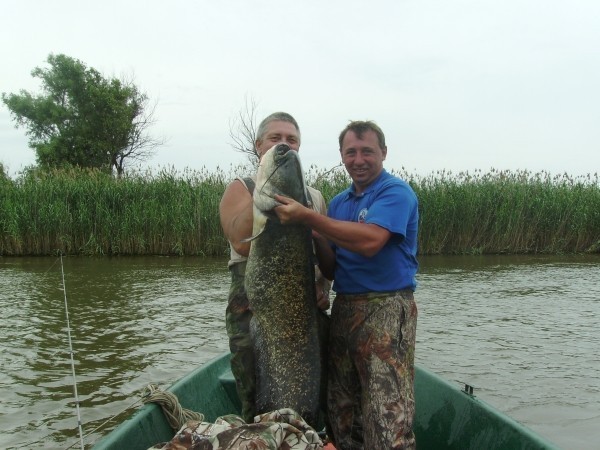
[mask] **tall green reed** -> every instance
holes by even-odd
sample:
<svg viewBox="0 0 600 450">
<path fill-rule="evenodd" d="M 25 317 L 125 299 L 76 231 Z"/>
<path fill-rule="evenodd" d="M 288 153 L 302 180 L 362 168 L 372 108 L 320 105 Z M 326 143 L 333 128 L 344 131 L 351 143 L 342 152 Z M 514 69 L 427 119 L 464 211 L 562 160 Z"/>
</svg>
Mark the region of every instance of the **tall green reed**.
<svg viewBox="0 0 600 450">
<path fill-rule="evenodd" d="M 457 175 L 442 171 L 413 181 L 421 206 L 421 224 L 420 243 L 424 252 L 432 254 L 465 253 L 481 254 L 486 253 L 561 253 L 600 252 L 600 183 L 597 175 L 574 178 L 566 174 L 552 176 L 549 172 L 509 171 L 497 171 L 493 169 L 486 174 L 479 171 L 472 173 L 462 172 Z"/>
<path fill-rule="evenodd" d="M 170 168 L 131 174 L 120 178 L 96 171 L 75 169 L 28 173 L 15 180 L 0 176 L 0 255 L 50 255 L 59 251 L 69 254 L 100 255 L 188 255 L 223 256 L 228 253 L 218 216 L 218 206 L 226 185 L 245 168 L 237 166 L 226 173 L 220 168 L 213 172 L 188 170 L 180 171 Z M 598 175 L 574 178 L 566 174 L 554 176 L 546 172 L 510 171 L 462 172 L 457 175 L 442 170 L 422 177 L 402 171 L 390 171 L 410 183 L 419 198 L 420 208 L 419 250 L 421 254 L 548 253 L 600 252 L 600 182 Z M 322 192 L 327 202 L 350 185 L 350 178 L 341 166 L 324 170 L 312 165 L 307 172 L 308 183 Z"/>
<path fill-rule="evenodd" d="M 71 169 L 27 176 L 3 186 L 0 195 L 0 255 L 47 255 L 60 251 L 69 254 L 104 255 L 136 255 L 140 254 L 177 255 L 212 255 L 223 254 L 226 243 L 221 230 L 218 214 L 218 204 L 227 182 L 222 172 L 186 171 L 179 173 L 173 169 L 163 169 L 156 173 L 150 172 L 117 178 L 98 171 Z"/>
</svg>

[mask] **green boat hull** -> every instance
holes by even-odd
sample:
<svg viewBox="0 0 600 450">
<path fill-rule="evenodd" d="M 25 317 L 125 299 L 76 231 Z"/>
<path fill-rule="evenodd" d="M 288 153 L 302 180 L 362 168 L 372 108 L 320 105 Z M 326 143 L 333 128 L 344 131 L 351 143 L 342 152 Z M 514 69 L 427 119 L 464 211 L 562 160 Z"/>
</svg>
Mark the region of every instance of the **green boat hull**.
<svg viewBox="0 0 600 450">
<path fill-rule="evenodd" d="M 555 445 L 547 441 L 529 429 L 475 397 L 455 387 L 436 375 L 420 367 L 415 368 L 415 380 L 416 411 L 414 428 L 418 449 L 494 450 L 559 449 Z M 240 403 L 237 397 L 234 380 L 230 370 L 229 354 L 224 354 L 192 372 L 173 385 L 169 390 L 175 394 L 183 407 L 203 413 L 206 421 L 212 421 L 222 415 L 240 412 Z M 157 443 L 169 441 L 175 435 L 163 415 L 162 410 L 154 403 L 143 407 L 94 446 L 95 450 L 145 450 Z"/>
</svg>

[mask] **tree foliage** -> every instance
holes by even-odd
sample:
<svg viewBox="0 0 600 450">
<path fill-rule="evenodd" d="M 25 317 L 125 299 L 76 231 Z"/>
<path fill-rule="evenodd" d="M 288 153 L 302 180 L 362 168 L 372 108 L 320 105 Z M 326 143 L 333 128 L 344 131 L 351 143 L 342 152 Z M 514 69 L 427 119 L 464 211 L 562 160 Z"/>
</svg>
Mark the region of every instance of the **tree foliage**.
<svg viewBox="0 0 600 450">
<path fill-rule="evenodd" d="M 119 175 L 123 173 L 125 161 L 145 160 L 162 141 L 152 138 L 148 133 L 149 126 L 153 124 L 154 107 L 149 108 L 147 95 L 141 92 L 131 81 L 105 78 L 96 70 L 88 67 L 80 61 L 62 54 L 56 55 L 50 54 L 47 59 L 50 68 L 34 68 L 32 76 L 41 80 L 42 94 L 34 95 L 22 89 L 18 94 L 2 94 L 2 100 L 11 112 L 17 126 L 26 127 L 29 138 L 29 146 L 35 150 L 38 164 L 43 167 L 79 166 L 109 170 L 114 169 Z"/>
<path fill-rule="evenodd" d="M 0 163 L 0 186 L 5 182 L 10 180 L 9 176 L 7 171 L 2 163 Z"/>
</svg>

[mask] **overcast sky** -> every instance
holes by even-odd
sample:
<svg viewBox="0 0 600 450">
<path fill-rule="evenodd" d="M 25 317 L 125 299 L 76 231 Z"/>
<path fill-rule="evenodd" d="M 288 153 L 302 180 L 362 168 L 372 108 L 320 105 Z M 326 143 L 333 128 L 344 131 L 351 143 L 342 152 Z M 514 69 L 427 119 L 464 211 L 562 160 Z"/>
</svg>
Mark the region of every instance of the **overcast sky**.
<svg viewBox="0 0 600 450">
<path fill-rule="evenodd" d="M 280 109 L 297 117 L 302 133 L 301 155 L 305 169 L 312 164 L 326 169 L 340 162 L 336 137 L 349 120 L 368 119 L 376 121 L 385 131 L 389 154 L 384 166 L 423 175 L 442 169 L 454 171 L 522 169 L 579 175 L 600 171 L 600 0 L 490 0 L 286 1 L 234 0 L 206 1 L 104 0 L 100 2 L 56 0 L 3 0 L 2 4 L 0 92 L 15 93 L 22 89 L 39 94 L 40 82 L 30 76 L 35 67 L 46 67 L 47 55 L 64 53 L 100 71 L 105 77 L 129 77 L 158 104 L 152 134 L 167 141 L 145 166 L 202 169 L 229 168 L 247 160 L 231 148 L 230 124 L 249 98 L 256 100 L 259 118 Z M 12 175 L 35 161 L 34 151 L 28 147 L 24 128 L 16 129 L 6 106 L 0 103 L 0 160 Z"/>
</svg>

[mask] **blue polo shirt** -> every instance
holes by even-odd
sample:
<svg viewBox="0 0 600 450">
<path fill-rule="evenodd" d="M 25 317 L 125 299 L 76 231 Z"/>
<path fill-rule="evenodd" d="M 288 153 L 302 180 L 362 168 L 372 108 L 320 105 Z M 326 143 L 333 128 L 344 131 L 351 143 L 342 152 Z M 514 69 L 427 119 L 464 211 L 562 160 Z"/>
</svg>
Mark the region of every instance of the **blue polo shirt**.
<svg viewBox="0 0 600 450">
<path fill-rule="evenodd" d="M 393 235 L 380 251 L 370 259 L 332 244 L 333 249 L 336 254 L 336 265 L 333 289 L 338 293 L 347 294 L 358 294 L 370 292 L 386 292 L 404 289 L 416 289 L 415 277 L 418 267 L 417 259 L 418 203 L 416 195 L 409 184 L 384 170 L 362 194 L 356 194 L 353 185 L 336 196 L 329 205 L 328 216 L 334 219 L 378 225 L 390 231 Z"/>
</svg>

